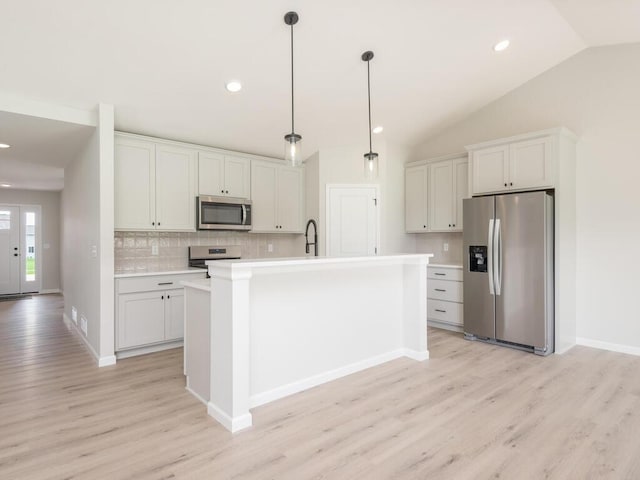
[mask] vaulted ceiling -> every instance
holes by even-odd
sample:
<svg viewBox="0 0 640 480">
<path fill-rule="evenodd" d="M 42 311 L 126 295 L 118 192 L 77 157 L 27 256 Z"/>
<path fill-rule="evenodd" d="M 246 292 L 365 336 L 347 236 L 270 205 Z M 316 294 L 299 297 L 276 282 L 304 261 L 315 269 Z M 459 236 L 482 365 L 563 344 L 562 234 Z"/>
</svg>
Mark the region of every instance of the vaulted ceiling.
<svg viewBox="0 0 640 480">
<path fill-rule="evenodd" d="M 288 10 L 298 11 L 301 20 L 295 27 L 296 132 L 303 134 L 305 154 L 311 154 L 320 147 L 362 143 L 365 149 L 367 131 L 366 68 L 359 55 L 370 48 L 376 54 L 371 63 L 373 124 L 385 126 L 381 138 L 411 147 L 590 45 L 640 41 L 638 0 L 400 0 L 393 2 L 362 0 L 285 1 L 281 0 L 111 0 L 107 2 L 94 0 L 22 0 L 4 5 L 0 35 L 0 91 L 86 110 L 101 102 L 115 105 L 116 129 L 274 156 L 283 156 L 283 135 L 290 131 L 289 31 L 282 18 Z M 230 95 L 224 84 L 233 78 L 242 81 L 243 91 Z M 499 54 L 491 47 L 504 37 L 511 41 L 510 48 Z"/>
</svg>

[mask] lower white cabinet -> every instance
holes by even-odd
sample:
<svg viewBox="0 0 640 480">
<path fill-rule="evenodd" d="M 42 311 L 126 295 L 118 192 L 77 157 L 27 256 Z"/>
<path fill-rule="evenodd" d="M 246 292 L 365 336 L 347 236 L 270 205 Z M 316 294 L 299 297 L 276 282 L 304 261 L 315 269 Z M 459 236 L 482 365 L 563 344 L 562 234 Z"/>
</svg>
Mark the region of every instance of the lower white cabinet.
<svg viewBox="0 0 640 480">
<path fill-rule="evenodd" d="M 135 349 L 141 349 L 140 353 L 146 353 L 155 349 L 149 347 L 156 346 L 155 350 L 159 350 L 171 343 L 181 341 L 184 334 L 184 289 L 180 283 L 184 280 L 192 280 L 205 277 L 205 271 L 198 271 L 191 273 L 149 275 L 116 278 L 116 351 L 130 351 L 129 354 L 135 354 Z"/>
<path fill-rule="evenodd" d="M 442 266 L 428 265 L 427 275 L 428 279 L 427 284 L 427 321 L 430 326 L 442 328 L 461 332 L 463 329 L 463 295 L 462 268 L 459 266 Z"/>
</svg>

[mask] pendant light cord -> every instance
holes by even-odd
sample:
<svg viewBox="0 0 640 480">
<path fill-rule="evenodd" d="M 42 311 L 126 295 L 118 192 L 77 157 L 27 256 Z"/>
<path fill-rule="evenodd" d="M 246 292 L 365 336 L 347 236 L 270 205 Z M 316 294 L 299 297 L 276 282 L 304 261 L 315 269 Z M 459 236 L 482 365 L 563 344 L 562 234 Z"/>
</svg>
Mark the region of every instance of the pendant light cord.
<svg viewBox="0 0 640 480">
<path fill-rule="evenodd" d="M 294 67 L 294 55 L 293 51 L 294 47 L 293 28 L 293 24 L 291 24 L 291 100 L 292 122 L 292 134 L 295 133 L 294 124 Z"/>
<path fill-rule="evenodd" d="M 368 87 L 368 99 L 369 121 L 369 130 L 370 150 L 370 154 L 372 151 L 372 139 L 371 118 L 371 105 L 370 84 L 370 62 L 368 59 L 367 63 L 367 67 Z"/>
</svg>

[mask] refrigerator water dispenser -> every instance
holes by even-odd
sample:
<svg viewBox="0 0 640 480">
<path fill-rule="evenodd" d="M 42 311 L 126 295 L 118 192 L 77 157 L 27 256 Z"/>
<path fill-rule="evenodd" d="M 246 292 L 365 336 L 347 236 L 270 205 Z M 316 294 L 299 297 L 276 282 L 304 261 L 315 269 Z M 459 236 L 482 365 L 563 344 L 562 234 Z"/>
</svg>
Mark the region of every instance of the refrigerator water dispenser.
<svg viewBox="0 0 640 480">
<path fill-rule="evenodd" d="M 478 272 L 487 273 L 487 246 L 469 246 L 469 270 L 472 272 Z"/>
</svg>

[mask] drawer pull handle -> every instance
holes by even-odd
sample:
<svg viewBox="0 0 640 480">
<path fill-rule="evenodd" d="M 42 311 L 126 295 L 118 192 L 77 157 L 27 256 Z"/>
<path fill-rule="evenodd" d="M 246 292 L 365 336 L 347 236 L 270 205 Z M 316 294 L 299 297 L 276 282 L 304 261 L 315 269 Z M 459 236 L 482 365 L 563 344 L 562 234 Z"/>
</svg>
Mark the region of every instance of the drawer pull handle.
<svg viewBox="0 0 640 480">
<path fill-rule="evenodd" d="M 446 313 L 446 310 L 436 309 L 435 310 L 436 312 L 445 313 Z"/>
<path fill-rule="evenodd" d="M 446 292 L 446 290 L 444 289 L 440 289 L 436 288 L 435 291 L 440 292 Z"/>
<path fill-rule="evenodd" d="M 172 282 L 162 282 L 158 283 L 158 285 L 171 285 L 174 283 Z"/>
<path fill-rule="evenodd" d="M 434 273 L 434 275 L 439 276 L 446 276 L 446 274 L 444 273 L 436 273 L 438 272 Z"/>
</svg>

